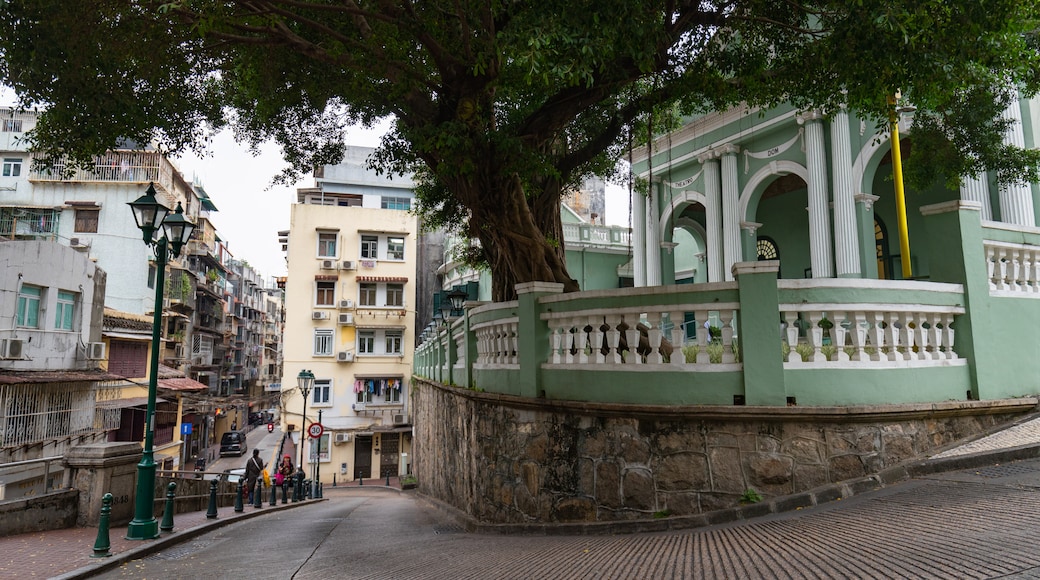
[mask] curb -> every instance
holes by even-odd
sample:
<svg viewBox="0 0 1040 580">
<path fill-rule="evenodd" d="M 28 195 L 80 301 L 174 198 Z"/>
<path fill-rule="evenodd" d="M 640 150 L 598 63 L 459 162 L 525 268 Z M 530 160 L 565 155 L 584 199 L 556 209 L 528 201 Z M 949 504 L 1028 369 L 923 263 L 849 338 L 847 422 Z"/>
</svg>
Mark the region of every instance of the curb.
<svg viewBox="0 0 1040 580">
<path fill-rule="evenodd" d="M 199 536 L 214 529 L 267 514 L 312 504 L 316 502 L 327 501 L 323 498 L 317 498 L 294 503 L 281 504 L 277 506 L 267 506 L 262 510 L 249 511 L 224 519 L 215 519 L 196 526 L 179 531 L 175 531 L 137 547 L 111 556 L 94 564 L 90 564 L 51 578 L 51 580 L 73 580 L 89 578 L 117 567 L 127 562 L 145 557 L 182 542 Z"/>
</svg>

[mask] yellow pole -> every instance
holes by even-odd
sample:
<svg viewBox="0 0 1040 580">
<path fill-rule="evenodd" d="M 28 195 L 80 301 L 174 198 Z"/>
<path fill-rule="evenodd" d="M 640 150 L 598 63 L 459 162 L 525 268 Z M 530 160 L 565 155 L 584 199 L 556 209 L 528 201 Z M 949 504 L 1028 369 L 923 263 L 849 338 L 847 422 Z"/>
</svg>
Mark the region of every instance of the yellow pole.
<svg viewBox="0 0 1040 580">
<path fill-rule="evenodd" d="M 901 163 L 901 159 L 898 128 L 898 119 L 894 111 L 890 112 L 890 128 L 891 149 L 895 190 L 901 259 L 902 273 L 904 279 L 910 279 L 912 276 L 905 201 Z M 893 98 L 890 103 L 896 104 Z"/>
</svg>

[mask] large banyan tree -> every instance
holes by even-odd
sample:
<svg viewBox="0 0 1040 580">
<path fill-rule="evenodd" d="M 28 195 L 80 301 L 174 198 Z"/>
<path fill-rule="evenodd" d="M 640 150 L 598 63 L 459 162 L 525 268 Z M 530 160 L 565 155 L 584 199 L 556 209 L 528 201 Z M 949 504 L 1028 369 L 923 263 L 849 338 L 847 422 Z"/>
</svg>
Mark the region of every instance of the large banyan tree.
<svg viewBox="0 0 1040 580">
<path fill-rule="evenodd" d="M 829 111 L 845 105 L 880 120 L 886 119 L 896 90 L 917 107 L 913 155 L 923 157 L 916 178 L 948 181 L 992 167 L 1006 180 L 1034 179 L 1037 153 L 1003 147 L 1000 114 L 1017 88 L 1030 95 L 1037 90 L 1036 0 L 861 0 L 793 1 L 783 0 L 145 0 L 6 0 L 0 4 L 0 74 L 25 106 L 43 110 L 31 144 L 43 164 L 64 155 L 83 162 L 122 139 L 158 143 L 169 151 L 203 150 L 211 132 L 230 126 L 244 143 L 279 142 L 291 167 L 284 180 L 341 159 L 347 128 L 391 116 L 396 122 L 372 162 L 389 171 L 411 171 L 419 175 L 418 209 L 428 224 L 448 227 L 477 242 L 474 259 L 491 267 L 494 300 L 512 298 L 516 282 L 554 281 L 576 291 L 565 265 L 560 216 L 561 194 L 591 174 L 608 174 L 626 149 L 662 128 L 652 121 L 739 105 L 767 106 L 783 102 Z"/>
</svg>

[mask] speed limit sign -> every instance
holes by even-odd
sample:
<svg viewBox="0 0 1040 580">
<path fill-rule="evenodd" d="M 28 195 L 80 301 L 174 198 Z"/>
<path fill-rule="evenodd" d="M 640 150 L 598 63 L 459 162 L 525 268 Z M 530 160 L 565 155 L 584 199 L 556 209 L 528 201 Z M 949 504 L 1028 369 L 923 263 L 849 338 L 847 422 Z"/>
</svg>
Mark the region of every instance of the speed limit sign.
<svg viewBox="0 0 1040 580">
<path fill-rule="evenodd" d="M 312 423 L 308 428 L 308 433 L 310 437 L 314 438 L 318 438 L 322 436 L 324 430 L 323 426 L 319 423 Z"/>
</svg>

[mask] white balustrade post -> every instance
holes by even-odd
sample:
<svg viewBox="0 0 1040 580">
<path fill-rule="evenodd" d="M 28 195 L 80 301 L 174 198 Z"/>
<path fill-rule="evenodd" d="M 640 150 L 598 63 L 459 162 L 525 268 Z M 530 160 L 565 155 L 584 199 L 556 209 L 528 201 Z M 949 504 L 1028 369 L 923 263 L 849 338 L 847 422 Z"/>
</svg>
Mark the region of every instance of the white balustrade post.
<svg viewBox="0 0 1040 580">
<path fill-rule="evenodd" d="M 784 311 L 783 316 L 786 326 L 786 336 L 789 349 L 786 362 L 793 362 L 800 363 L 804 362 L 800 354 L 797 350 L 798 340 L 798 311 Z"/>
<path fill-rule="evenodd" d="M 670 357 L 671 364 L 677 366 L 684 366 L 686 362 L 683 347 L 685 340 L 684 331 L 681 322 L 684 318 L 683 312 L 672 311 L 668 313 L 672 326 L 671 336 L 672 348 L 672 353 Z"/>
<path fill-rule="evenodd" d="M 848 330 L 843 326 L 847 315 L 843 310 L 831 313 L 833 325 L 832 330 L 832 344 L 836 349 L 836 360 L 845 362 L 850 360 L 849 355 L 845 352 L 846 336 Z"/>
<path fill-rule="evenodd" d="M 723 350 L 721 363 L 725 364 L 734 363 L 736 359 L 733 349 L 733 328 L 732 323 L 734 316 L 734 311 L 730 310 L 719 311 L 719 315 L 722 326 L 721 330 Z"/>
<path fill-rule="evenodd" d="M 808 320 L 809 326 L 806 335 L 810 345 L 813 350 L 809 357 L 809 362 L 823 362 L 828 359 L 823 355 L 821 348 L 822 347 L 823 329 L 818 325 L 823 318 L 823 312 L 819 311 L 806 311 L 803 316 Z"/>
<path fill-rule="evenodd" d="M 638 324 L 638 320 L 631 323 L 625 333 L 627 343 L 628 351 L 626 363 L 631 364 L 642 364 L 642 358 L 638 351 L 640 335 L 640 332 L 636 325 Z"/>
<path fill-rule="evenodd" d="M 648 341 L 650 349 L 647 359 L 647 364 L 663 364 L 664 361 L 661 353 L 662 331 L 661 329 L 663 317 L 661 312 L 652 312 L 648 314 Z"/>
<path fill-rule="evenodd" d="M 697 354 L 695 358 L 697 364 L 710 364 L 710 356 L 708 352 L 708 347 L 710 340 L 710 333 L 706 323 L 708 320 L 708 311 L 704 310 L 697 310 L 695 313 L 695 324 L 697 324 L 696 334 L 697 338 L 698 350 Z"/>
<path fill-rule="evenodd" d="M 604 334 L 601 328 L 603 323 L 602 318 L 595 316 L 589 316 L 588 323 L 591 328 L 591 348 L 594 362 L 601 365 L 605 363 L 605 356 L 603 352 L 603 340 Z"/>
<path fill-rule="evenodd" d="M 575 328 L 575 347 L 577 350 L 577 362 L 580 364 L 587 364 L 589 361 L 587 350 L 587 334 L 585 328 L 586 325 L 584 319 L 575 317 L 572 322 Z"/>
</svg>

